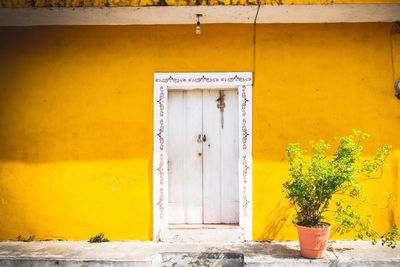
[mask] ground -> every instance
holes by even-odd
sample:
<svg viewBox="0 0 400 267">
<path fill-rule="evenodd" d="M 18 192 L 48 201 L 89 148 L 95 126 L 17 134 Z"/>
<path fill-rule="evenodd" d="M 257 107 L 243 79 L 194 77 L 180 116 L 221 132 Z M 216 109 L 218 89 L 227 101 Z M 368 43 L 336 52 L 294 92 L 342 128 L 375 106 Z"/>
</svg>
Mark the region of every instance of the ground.
<svg viewBox="0 0 400 267">
<path fill-rule="evenodd" d="M 80 241 L 73 242 L 67 241 L 36 241 L 34 242 L 0 242 L 0 266 L 52 266 L 56 265 L 63 266 L 245 266 L 310 266 L 400 266 L 400 247 L 393 249 L 387 248 L 380 245 L 373 246 L 369 241 L 331 241 L 324 259 L 315 260 L 305 259 L 299 255 L 298 241 L 285 242 L 210 243 L 171 243 L 149 242 L 118 242 L 92 243 Z"/>
</svg>

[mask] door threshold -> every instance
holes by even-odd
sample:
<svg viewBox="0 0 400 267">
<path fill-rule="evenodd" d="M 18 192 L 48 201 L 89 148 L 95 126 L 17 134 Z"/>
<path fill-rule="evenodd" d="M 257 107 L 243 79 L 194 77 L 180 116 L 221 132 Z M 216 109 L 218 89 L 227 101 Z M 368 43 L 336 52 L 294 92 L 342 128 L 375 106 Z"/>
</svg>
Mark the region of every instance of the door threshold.
<svg viewBox="0 0 400 267">
<path fill-rule="evenodd" d="M 169 229 L 232 229 L 239 228 L 239 224 L 169 224 Z"/>
<path fill-rule="evenodd" d="M 194 225 L 181 224 L 177 225 L 169 225 L 169 227 L 161 231 L 159 237 L 161 242 L 182 243 L 196 243 L 231 242 L 231 243 L 244 242 L 245 240 L 245 232 L 243 228 L 238 225 L 204 225 L 200 224 Z"/>
</svg>

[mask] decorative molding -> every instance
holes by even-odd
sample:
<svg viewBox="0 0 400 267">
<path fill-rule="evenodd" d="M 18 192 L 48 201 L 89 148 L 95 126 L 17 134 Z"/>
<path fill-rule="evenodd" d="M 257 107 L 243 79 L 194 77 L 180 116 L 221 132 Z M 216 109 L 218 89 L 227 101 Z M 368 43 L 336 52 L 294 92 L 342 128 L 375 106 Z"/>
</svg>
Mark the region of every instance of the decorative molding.
<svg viewBox="0 0 400 267">
<path fill-rule="evenodd" d="M 240 225 L 244 230 L 246 239 L 251 240 L 252 232 L 252 159 L 252 85 L 241 85 L 238 87 L 239 99 L 239 128 L 240 126 L 239 137 L 240 142 L 239 149 L 239 173 L 241 176 L 239 181 L 240 205 L 241 208 L 240 213 Z"/>
<path fill-rule="evenodd" d="M 239 118 L 239 160 L 238 164 L 239 174 L 239 224 L 244 233 L 245 239 L 250 241 L 252 237 L 252 131 L 252 73 L 246 72 L 227 73 L 154 73 L 154 140 L 153 163 L 153 239 L 158 241 L 163 232 L 168 231 L 168 176 L 167 165 L 168 159 L 167 134 L 168 116 L 167 112 L 168 102 L 168 90 L 181 89 L 187 89 L 185 90 L 204 88 L 210 89 L 233 88 L 237 88 L 239 100 L 238 102 Z"/>
</svg>

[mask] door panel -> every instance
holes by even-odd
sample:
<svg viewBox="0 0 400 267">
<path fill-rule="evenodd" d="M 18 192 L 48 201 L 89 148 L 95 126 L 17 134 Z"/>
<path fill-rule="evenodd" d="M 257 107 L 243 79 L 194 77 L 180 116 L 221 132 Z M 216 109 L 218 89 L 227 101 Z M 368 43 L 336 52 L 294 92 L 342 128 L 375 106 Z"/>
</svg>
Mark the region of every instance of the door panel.
<svg viewBox="0 0 400 267">
<path fill-rule="evenodd" d="M 238 99 L 236 90 L 223 90 L 225 106 L 223 114 L 223 129 L 221 119 L 221 111 L 217 106 L 220 95 L 219 90 L 195 90 L 191 91 L 169 91 L 168 117 L 168 128 L 169 186 L 169 223 L 225 223 L 229 224 L 238 223 L 239 219 L 239 213 L 238 199 L 239 195 L 238 184 Z M 199 133 L 202 138 L 198 140 Z"/>
<path fill-rule="evenodd" d="M 238 115 L 238 104 L 237 91 L 233 90 L 223 90 L 225 106 L 221 116 L 221 111 L 217 106 L 218 102 L 216 101 L 220 96 L 220 92 L 215 90 L 211 91 L 203 90 L 203 132 L 207 135 L 207 140 L 203 145 L 204 156 L 203 161 L 203 171 L 204 223 L 222 223 L 233 224 L 239 222 L 238 191 Z"/>
<path fill-rule="evenodd" d="M 181 140 L 184 140 L 184 129 L 183 125 L 184 119 L 184 103 L 183 101 L 184 97 L 182 91 L 178 92 L 174 91 L 168 93 L 168 138 L 168 178 L 169 220 L 170 223 L 183 223 L 185 218 L 184 207 L 184 186 L 182 177 L 184 177 L 184 161 L 183 163 L 184 155 L 184 147 Z"/>
<path fill-rule="evenodd" d="M 202 132 L 202 110 L 201 91 L 173 91 L 168 94 L 169 100 L 168 110 L 169 118 L 168 130 L 169 142 L 168 147 L 169 161 L 169 223 L 202 223 L 202 143 L 197 142 L 197 135 Z"/>
<path fill-rule="evenodd" d="M 238 136 L 238 98 L 237 91 L 225 91 L 225 100 L 226 104 L 224 114 L 224 128 L 220 130 L 221 142 L 221 182 L 222 186 L 221 195 L 221 223 L 239 223 L 239 189 L 238 166 L 239 157 Z"/>
<path fill-rule="evenodd" d="M 221 122 L 219 108 L 218 110 L 216 99 L 220 96 L 218 91 L 203 90 L 203 131 L 206 136 L 206 141 L 203 145 L 204 158 L 203 161 L 203 179 L 204 189 L 203 193 L 204 213 L 204 223 L 220 223 L 221 215 L 221 192 L 222 188 L 220 176 L 221 176 L 221 170 L 220 166 L 221 156 L 220 150 L 221 146 L 220 125 Z"/>
</svg>

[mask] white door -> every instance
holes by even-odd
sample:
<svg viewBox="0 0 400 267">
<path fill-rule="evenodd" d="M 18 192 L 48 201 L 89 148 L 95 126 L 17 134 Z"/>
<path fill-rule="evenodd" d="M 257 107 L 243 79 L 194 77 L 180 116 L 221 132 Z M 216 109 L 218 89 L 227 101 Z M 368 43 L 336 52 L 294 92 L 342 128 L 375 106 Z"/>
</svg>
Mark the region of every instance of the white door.
<svg viewBox="0 0 400 267">
<path fill-rule="evenodd" d="M 186 90 L 184 91 L 169 91 L 168 117 L 169 123 L 168 165 L 169 171 L 169 224 L 238 224 L 239 220 L 238 157 L 238 98 L 236 90 Z"/>
</svg>

